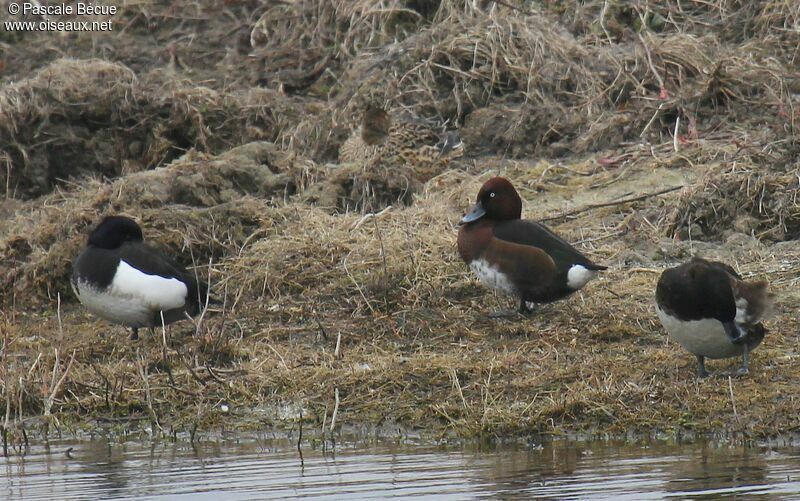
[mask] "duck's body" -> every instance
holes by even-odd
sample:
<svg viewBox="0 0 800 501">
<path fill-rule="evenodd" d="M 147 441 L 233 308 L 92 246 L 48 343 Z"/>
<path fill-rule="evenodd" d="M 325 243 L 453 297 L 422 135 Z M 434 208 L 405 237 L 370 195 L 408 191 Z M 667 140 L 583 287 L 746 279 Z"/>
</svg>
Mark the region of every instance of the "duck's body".
<svg viewBox="0 0 800 501">
<path fill-rule="evenodd" d="M 521 199 L 509 181 L 503 178 L 495 177 L 486 182 L 479 192 L 477 202 L 470 212 L 462 219 L 458 239 L 458 249 L 461 257 L 485 285 L 520 299 L 520 312 L 529 312 L 528 303 L 547 303 L 564 298 L 582 288 L 599 271 L 607 268 L 593 262 L 542 224 L 533 221 L 521 219 Z"/>
<path fill-rule="evenodd" d="M 706 358 L 718 359 L 743 356 L 743 364 L 738 373 L 748 373 L 749 353 L 761 343 L 766 333 L 764 326 L 760 323 L 769 308 L 770 300 L 766 281 L 746 282 L 728 265 L 699 258 L 694 259 L 677 267 L 665 270 L 660 277 L 656 291 L 656 308 L 658 316 L 668 335 L 685 349 L 696 356 L 698 361 L 698 375 L 704 377 L 708 375 L 704 363 Z"/>
<path fill-rule="evenodd" d="M 166 255 L 143 242 L 141 230 L 133 220 L 118 216 L 112 216 L 104 219 L 90 235 L 88 245 L 73 262 L 72 287 L 79 300 L 90 312 L 113 323 L 132 328 L 134 340 L 140 328 L 164 325 L 198 314 L 207 293 L 207 286 Z"/>
<path fill-rule="evenodd" d="M 349 137 L 341 147 L 339 153 L 339 163 L 359 163 L 368 164 L 377 162 L 386 167 L 409 167 L 420 182 L 424 182 L 444 171 L 451 160 L 460 157 L 463 153 L 463 145 L 455 132 L 443 133 L 425 125 L 411 120 L 392 120 L 387 112 L 379 108 L 369 106 L 364 114 L 361 126 Z"/>
</svg>

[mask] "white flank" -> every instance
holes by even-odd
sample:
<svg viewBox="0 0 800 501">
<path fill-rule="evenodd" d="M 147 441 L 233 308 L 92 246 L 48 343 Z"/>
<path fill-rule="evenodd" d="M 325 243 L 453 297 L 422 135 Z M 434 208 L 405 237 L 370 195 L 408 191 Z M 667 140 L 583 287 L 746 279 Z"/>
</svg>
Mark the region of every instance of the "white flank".
<svg viewBox="0 0 800 501">
<path fill-rule="evenodd" d="M 82 281 L 72 287 L 81 303 L 91 312 L 109 321 L 131 327 L 150 327 L 157 312 L 184 307 L 187 295 L 186 284 L 175 278 L 166 278 L 155 275 L 148 275 L 133 267 L 124 261 L 120 261 L 113 280 L 108 289 L 100 290 Z"/>
<path fill-rule="evenodd" d="M 573 290 L 577 290 L 583 287 L 590 280 L 596 275 L 596 271 L 588 269 L 581 265 L 572 265 L 568 271 L 567 276 L 567 286 Z"/>
<path fill-rule="evenodd" d="M 507 276 L 492 266 L 486 261 L 481 259 L 471 261 L 470 267 L 480 280 L 486 285 L 491 288 L 496 289 L 511 295 L 515 295 L 515 289 L 512 283 Z"/>
<path fill-rule="evenodd" d="M 741 355 L 743 351 L 743 345 L 733 344 L 724 330 L 722 323 L 715 319 L 710 319 L 683 321 L 666 313 L 656 305 L 657 312 L 662 324 L 670 337 L 691 353 L 710 358 L 727 358 Z"/>
<path fill-rule="evenodd" d="M 131 266 L 121 259 L 110 288 L 111 294 L 117 296 L 139 297 L 154 309 L 166 311 L 184 306 L 188 292 L 185 284 L 176 278 L 166 278 L 156 275 L 149 275 Z"/>
</svg>

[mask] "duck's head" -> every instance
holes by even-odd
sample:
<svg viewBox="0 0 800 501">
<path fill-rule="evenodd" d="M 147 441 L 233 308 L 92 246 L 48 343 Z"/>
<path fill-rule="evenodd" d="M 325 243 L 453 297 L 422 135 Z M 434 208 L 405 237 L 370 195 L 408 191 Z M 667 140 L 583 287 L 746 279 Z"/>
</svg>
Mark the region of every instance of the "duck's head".
<svg viewBox="0 0 800 501">
<path fill-rule="evenodd" d="M 95 247 L 107 249 L 115 249 L 127 242 L 141 242 L 144 238 L 140 227 L 135 221 L 127 217 L 121 216 L 106 216 L 92 232 L 89 236 L 88 244 Z"/>
<path fill-rule="evenodd" d="M 382 143 L 388 137 L 391 124 L 391 119 L 388 113 L 384 109 L 370 104 L 366 109 L 362 118 L 361 131 L 362 140 L 367 144 L 372 146 Z"/>
<path fill-rule="evenodd" d="M 461 224 L 469 223 L 482 218 L 487 218 L 495 220 L 512 220 L 521 218 L 522 202 L 519 195 L 509 180 L 502 177 L 494 177 L 485 182 L 478 194 L 476 203 L 462 219 Z"/>
</svg>

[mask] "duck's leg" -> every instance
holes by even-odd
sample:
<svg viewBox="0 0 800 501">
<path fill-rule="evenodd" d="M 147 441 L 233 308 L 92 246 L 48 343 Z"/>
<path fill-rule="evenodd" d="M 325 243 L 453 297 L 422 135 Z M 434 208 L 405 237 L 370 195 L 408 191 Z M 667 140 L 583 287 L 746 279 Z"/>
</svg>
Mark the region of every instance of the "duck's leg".
<svg viewBox="0 0 800 501">
<path fill-rule="evenodd" d="M 698 361 L 697 374 L 698 378 L 705 378 L 710 376 L 705 367 L 705 357 L 697 354 L 697 363 Z"/>
<path fill-rule="evenodd" d="M 746 342 L 743 346 L 742 365 L 737 371 L 737 375 L 745 375 L 749 373 L 749 350 Z"/>
<path fill-rule="evenodd" d="M 132 341 L 136 341 L 139 339 L 138 332 L 138 328 L 134 327 L 130 329 L 132 330 L 131 334 L 130 339 Z"/>
<path fill-rule="evenodd" d="M 520 299 L 519 313 L 524 315 L 528 315 L 534 311 L 532 308 L 528 307 L 526 300 L 525 301 L 524 297 Z"/>
<path fill-rule="evenodd" d="M 489 318 L 512 318 L 521 315 L 526 316 L 531 314 L 534 310 L 528 307 L 526 302 L 524 298 L 520 298 L 520 305 L 518 310 L 500 311 L 493 312 L 489 314 Z"/>
</svg>

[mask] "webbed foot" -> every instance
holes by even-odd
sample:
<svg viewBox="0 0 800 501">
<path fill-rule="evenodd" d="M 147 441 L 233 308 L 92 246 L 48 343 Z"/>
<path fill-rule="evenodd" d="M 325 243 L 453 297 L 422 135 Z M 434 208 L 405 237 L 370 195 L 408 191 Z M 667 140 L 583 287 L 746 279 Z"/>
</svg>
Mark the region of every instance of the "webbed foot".
<svg viewBox="0 0 800 501">
<path fill-rule="evenodd" d="M 489 319 L 510 319 L 515 318 L 519 316 L 520 312 L 511 310 L 497 310 L 499 311 L 492 312 L 487 315 Z"/>
</svg>

